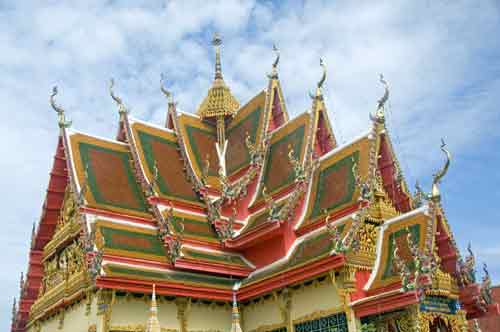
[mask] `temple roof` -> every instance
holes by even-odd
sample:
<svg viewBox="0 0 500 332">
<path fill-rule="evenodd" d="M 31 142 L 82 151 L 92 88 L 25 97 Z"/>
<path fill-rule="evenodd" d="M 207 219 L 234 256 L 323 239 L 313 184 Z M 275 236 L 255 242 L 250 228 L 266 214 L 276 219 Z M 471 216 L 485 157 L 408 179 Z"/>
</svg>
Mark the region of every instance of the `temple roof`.
<svg viewBox="0 0 500 332">
<path fill-rule="evenodd" d="M 119 107 L 119 140 L 97 137 L 70 130 L 62 108 L 52 103 L 59 116 L 60 136 L 52 177 L 39 231 L 34 233 L 33 247 L 40 251 L 51 241 L 50 249 L 42 253 L 36 268 L 42 268 L 42 260 L 48 260 L 68 243 L 81 237 L 85 241 L 89 259 L 102 258 L 96 265 L 94 282 L 96 287 L 148 292 L 155 283 L 159 293 L 222 300 L 230 300 L 234 289 L 240 299 L 250 299 L 272 290 L 340 269 L 347 264 L 359 268 L 357 288 L 353 296 L 363 305 L 384 296 L 394 296 L 403 279 L 394 269 L 397 258 L 411 264 L 409 240 L 415 242 L 411 249 L 433 253 L 443 258 L 440 273 L 456 274 L 456 264 L 460 257 L 442 207 L 437 201 L 429 199 L 429 206 L 418 208 L 408 190 L 384 122 L 383 106 L 388 97 L 388 85 L 369 130 L 340 147 L 330 124 L 321 86 L 326 78 L 326 66 L 321 62 L 324 71 L 308 111 L 289 119 L 276 68 L 279 58 L 275 61 L 267 88 L 259 92 L 241 108 L 223 80 L 220 65 L 219 41 L 215 37 L 216 65 L 214 82 L 196 114 L 177 113 L 176 103 L 169 99 L 167 128 L 131 118 L 119 97 L 110 92 Z M 71 216 L 79 219 L 71 228 L 54 227 L 67 217 L 63 199 L 72 203 Z M 30 276 L 31 288 L 39 287 Z M 26 310 L 22 319 L 27 320 Z"/>
</svg>

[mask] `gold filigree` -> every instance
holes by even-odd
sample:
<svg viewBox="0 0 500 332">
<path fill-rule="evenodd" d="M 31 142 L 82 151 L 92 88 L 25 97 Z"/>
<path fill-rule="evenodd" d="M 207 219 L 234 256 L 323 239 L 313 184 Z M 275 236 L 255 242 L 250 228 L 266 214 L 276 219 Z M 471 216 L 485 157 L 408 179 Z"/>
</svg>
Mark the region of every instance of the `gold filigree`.
<svg viewBox="0 0 500 332">
<path fill-rule="evenodd" d="M 344 312 L 344 307 L 342 306 L 338 306 L 340 307 L 335 307 L 330 309 L 322 310 L 315 311 L 309 314 L 299 317 L 298 318 L 293 320 L 294 325 L 308 321 L 314 320 L 332 315 Z"/>
</svg>

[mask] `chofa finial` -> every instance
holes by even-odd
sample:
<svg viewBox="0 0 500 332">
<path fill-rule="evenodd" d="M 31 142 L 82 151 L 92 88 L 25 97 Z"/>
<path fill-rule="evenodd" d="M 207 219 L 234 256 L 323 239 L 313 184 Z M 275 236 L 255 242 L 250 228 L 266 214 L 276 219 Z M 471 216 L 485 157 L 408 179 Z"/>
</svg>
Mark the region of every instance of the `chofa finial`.
<svg viewBox="0 0 500 332">
<path fill-rule="evenodd" d="M 277 69 L 280 59 L 280 52 L 278 48 L 274 43 L 272 49 L 274 52 L 276 56 L 276 57 L 272 65 L 272 71 L 270 75 L 267 76 L 270 78 L 276 79 L 278 77 L 278 73 Z"/>
<path fill-rule="evenodd" d="M 165 75 L 162 73 L 161 72 L 160 79 L 160 89 L 167 99 L 169 104 L 172 104 L 173 102 L 173 97 L 172 93 L 165 88 Z"/>
<path fill-rule="evenodd" d="M 58 124 L 60 128 L 66 128 L 70 126 L 71 125 L 71 121 L 66 121 L 65 116 L 65 111 L 61 106 L 57 105 L 55 101 L 55 97 L 58 93 L 58 89 L 57 86 L 53 86 L 52 92 L 50 96 L 50 103 L 52 107 L 56 112 L 58 115 Z"/>
<path fill-rule="evenodd" d="M 381 122 L 385 121 L 385 105 L 389 97 L 389 87 L 387 82 L 384 78 L 383 74 L 380 74 L 379 78 L 380 84 L 381 82 L 384 87 L 384 93 L 382 97 L 377 101 L 377 108 L 375 118 L 376 121 Z"/>
<path fill-rule="evenodd" d="M 326 64 L 325 64 L 323 59 L 321 57 L 320 60 L 320 66 L 322 67 L 323 71 L 323 72 L 321 79 L 318 81 L 317 85 L 318 89 L 321 89 L 326 79 Z"/>
<path fill-rule="evenodd" d="M 110 79 L 109 87 L 109 91 L 110 95 L 114 101 L 115 101 L 118 106 L 120 115 L 128 113 L 128 111 L 123 103 L 122 99 L 116 95 L 115 94 L 113 90 L 114 86 L 115 83 L 113 78 Z"/>
<path fill-rule="evenodd" d="M 435 201 L 439 201 L 440 199 L 439 183 L 440 183 L 442 179 L 446 174 L 450 165 L 451 161 L 451 154 L 446 148 L 446 144 L 444 140 L 445 139 L 441 139 L 441 149 L 445 155 L 446 156 L 446 160 L 444 165 L 441 170 L 439 170 L 435 175 L 434 173 L 433 179 L 431 195 L 431 199 Z"/>
<path fill-rule="evenodd" d="M 309 94 L 310 98 L 313 99 L 320 99 L 322 98 L 322 94 L 321 90 L 326 79 L 326 75 L 327 73 L 326 69 L 326 65 L 323 59 L 321 57 L 320 59 L 320 66 L 322 67 L 323 71 L 322 75 L 320 79 L 317 83 L 316 93 L 314 96 L 310 91 Z"/>
</svg>

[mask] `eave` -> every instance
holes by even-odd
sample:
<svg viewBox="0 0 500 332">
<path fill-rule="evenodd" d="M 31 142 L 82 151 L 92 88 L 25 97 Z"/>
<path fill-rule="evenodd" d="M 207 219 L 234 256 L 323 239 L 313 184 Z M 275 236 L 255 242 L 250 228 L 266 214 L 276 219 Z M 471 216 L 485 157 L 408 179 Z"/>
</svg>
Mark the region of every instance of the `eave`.
<svg viewBox="0 0 500 332">
<path fill-rule="evenodd" d="M 177 268 L 195 271 L 213 273 L 224 275 L 228 275 L 241 277 L 245 277 L 249 275 L 253 270 L 250 268 L 239 267 L 225 264 L 220 264 L 209 262 L 205 262 L 203 261 L 190 259 L 182 257 L 179 257 L 175 262 L 174 266 Z"/>
</svg>

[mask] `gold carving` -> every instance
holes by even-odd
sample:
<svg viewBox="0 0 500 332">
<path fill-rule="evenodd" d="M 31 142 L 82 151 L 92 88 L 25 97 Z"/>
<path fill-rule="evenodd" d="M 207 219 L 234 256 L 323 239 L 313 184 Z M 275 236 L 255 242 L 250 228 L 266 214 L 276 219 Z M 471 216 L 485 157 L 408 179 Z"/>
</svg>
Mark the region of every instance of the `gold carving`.
<svg viewBox="0 0 500 332">
<path fill-rule="evenodd" d="M 77 209 L 77 205 L 70 188 L 70 186 L 67 186 L 63 203 L 60 213 L 59 219 L 57 223 L 55 232 L 52 238 L 44 248 L 44 261 L 53 255 L 54 255 L 58 248 L 69 239 L 77 236 L 81 229 L 80 225 L 78 221 L 79 215 Z"/>
<path fill-rule="evenodd" d="M 344 312 L 344 308 L 342 307 L 336 307 L 331 309 L 323 310 L 319 310 L 309 314 L 300 317 L 292 321 L 294 325 L 308 321 L 315 320 L 324 317 L 339 313 Z"/>
<path fill-rule="evenodd" d="M 128 325 L 115 325 L 111 326 L 109 331 L 112 332 L 143 332 L 146 330 L 146 326 L 143 324 L 130 324 Z M 178 330 L 174 329 L 165 328 L 161 328 L 161 332 L 178 332 Z"/>
</svg>

